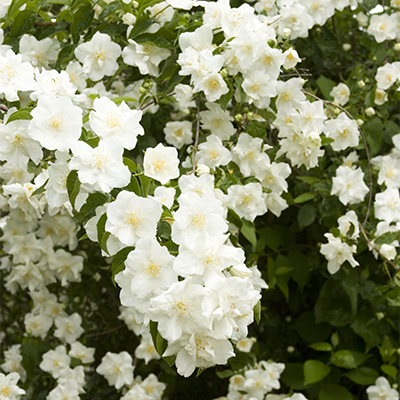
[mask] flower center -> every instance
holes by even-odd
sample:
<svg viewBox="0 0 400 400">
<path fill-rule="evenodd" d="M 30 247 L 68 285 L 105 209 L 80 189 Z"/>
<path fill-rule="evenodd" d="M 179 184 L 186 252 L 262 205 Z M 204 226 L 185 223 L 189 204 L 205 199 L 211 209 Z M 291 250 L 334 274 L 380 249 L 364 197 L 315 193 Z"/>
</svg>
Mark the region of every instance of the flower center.
<svg viewBox="0 0 400 400">
<path fill-rule="evenodd" d="M 64 124 L 64 120 L 63 119 L 58 113 L 54 113 L 49 119 L 48 121 L 49 127 L 57 131 L 60 131 L 62 128 Z"/>
<path fill-rule="evenodd" d="M 140 217 L 140 213 L 134 212 L 129 212 L 125 220 L 125 222 L 132 225 L 136 228 L 140 227 L 143 218 Z"/>
<path fill-rule="evenodd" d="M 159 276 L 160 270 L 159 266 L 155 264 L 149 263 L 145 270 L 147 274 L 154 278 Z"/>
<path fill-rule="evenodd" d="M 195 214 L 195 215 L 192 219 L 192 225 L 193 225 L 198 228 L 205 228 L 206 220 L 206 216 L 204 215 L 199 214 Z"/>
</svg>

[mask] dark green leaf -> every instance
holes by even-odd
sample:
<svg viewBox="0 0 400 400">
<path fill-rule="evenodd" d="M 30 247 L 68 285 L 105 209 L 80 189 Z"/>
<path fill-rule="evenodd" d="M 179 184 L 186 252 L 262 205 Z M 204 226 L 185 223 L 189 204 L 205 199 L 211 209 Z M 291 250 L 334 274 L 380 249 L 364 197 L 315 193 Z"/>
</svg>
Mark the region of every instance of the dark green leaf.
<svg viewBox="0 0 400 400">
<path fill-rule="evenodd" d="M 257 324 L 259 324 L 261 320 L 261 300 L 259 300 L 254 308 L 253 313 L 254 311 L 254 317 Z"/>
<path fill-rule="evenodd" d="M 364 362 L 370 356 L 359 352 L 347 350 L 339 350 L 332 354 L 330 358 L 330 362 L 335 365 L 342 368 L 352 369 L 356 368 Z"/>
<path fill-rule="evenodd" d="M 216 375 L 221 379 L 229 378 L 234 375 L 235 375 L 235 372 L 229 369 L 221 371 L 216 371 Z"/>
<path fill-rule="evenodd" d="M 313 223 L 316 217 L 316 211 L 315 207 L 309 204 L 307 204 L 302 207 L 299 211 L 298 216 L 298 221 L 300 229 L 301 229 L 310 225 Z"/>
<path fill-rule="evenodd" d="M 120 8 L 120 3 L 117 1 L 113 1 L 105 6 L 101 12 L 98 18 L 98 21 L 100 21 L 114 12 Z"/>
<path fill-rule="evenodd" d="M 388 232 L 383 234 L 374 240 L 375 244 L 379 245 L 386 244 L 391 244 L 393 241 L 398 240 L 400 239 L 399 234 L 399 232 Z"/>
<path fill-rule="evenodd" d="M 393 378 L 394 378 L 397 376 L 398 370 L 394 365 L 381 365 L 381 369 L 384 373 Z"/>
<path fill-rule="evenodd" d="M 322 351 L 327 352 L 332 351 L 332 346 L 330 343 L 324 342 L 316 342 L 318 343 L 314 343 L 310 345 L 309 346 L 309 347 L 317 351 Z"/>
<path fill-rule="evenodd" d="M 335 85 L 336 87 L 336 82 L 335 82 L 330 79 L 325 77 L 326 76 L 321 75 L 316 81 L 317 84 L 324 98 L 328 100 L 332 99 L 330 93 Z"/>
<path fill-rule="evenodd" d="M 14 37 L 18 37 L 30 32 L 34 29 L 34 25 L 36 20 L 36 13 L 32 10 L 26 9 L 18 13 L 11 27 L 10 36 Z"/>
<path fill-rule="evenodd" d="M 321 388 L 318 394 L 318 400 L 353 400 L 353 397 L 349 391 L 345 388 L 341 386 L 332 384 L 333 385 L 328 385 L 321 387 Z"/>
<path fill-rule="evenodd" d="M 248 123 L 246 131 L 249 135 L 255 138 L 258 137 L 264 139 L 266 135 L 267 132 L 265 124 L 261 122 L 254 119 Z"/>
<path fill-rule="evenodd" d="M 74 219 L 77 224 L 81 224 L 83 223 L 95 215 L 96 208 L 102 205 L 108 201 L 107 195 L 100 193 L 91 193 L 86 200 L 86 201 L 82 206 L 79 211 L 74 217 Z"/>
<path fill-rule="evenodd" d="M 296 203 L 298 204 L 306 202 L 316 197 L 316 194 L 311 192 L 307 192 L 298 196 L 294 199 L 294 203 Z"/>
<path fill-rule="evenodd" d="M 66 181 L 66 185 L 70 202 L 71 202 L 72 207 L 74 207 L 76 198 L 78 196 L 81 184 L 79 180 L 77 171 L 73 169 L 69 174 Z"/>
<path fill-rule="evenodd" d="M 72 37 L 74 43 L 78 43 L 81 35 L 84 31 L 90 27 L 93 21 L 95 13 L 91 5 L 87 4 L 82 6 L 75 12 L 73 20 L 70 29 Z"/>
<path fill-rule="evenodd" d="M 372 156 L 376 155 L 380 148 L 382 139 L 383 127 L 382 121 L 379 117 L 375 116 L 370 120 L 365 123 L 362 127 L 364 134 Z"/>
<path fill-rule="evenodd" d="M 137 172 L 137 168 L 136 163 L 132 160 L 126 157 L 123 157 L 123 161 L 124 165 L 128 166 L 129 169 L 131 173 L 135 173 Z"/>
<path fill-rule="evenodd" d="M 246 220 L 243 220 L 243 224 L 241 228 L 240 227 L 240 231 L 247 240 L 252 244 L 253 248 L 256 248 L 257 244 L 257 239 L 254 224 L 251 223 Z"/>
<path fill-rule="evenodd" d="M 304 386 L 316 383 L 320 381 L 326 377 L 330 372 L 331 368 L 320 361 L 316 360 L 307 360 L 304 364 L 303 368 L 304 378 L 305 376 L 304 382 Z"/>
<path fill-rule="evenodd" d="M 43 193 L 45 190 L 45 188 L 49 180 L 49 177 L 44 183 L 31 194 L 31 196 L 33 196 Z"/>
<path fill-rule="evenodd" d="M 354 382 L 359 385 L 370 385 L 374 384 L 379 375 L 377 371 L 371 368 L 367 367 L 361 367 L 354 370 L 350 371 L 343 375 L 345 376 Z"/>
</svg>

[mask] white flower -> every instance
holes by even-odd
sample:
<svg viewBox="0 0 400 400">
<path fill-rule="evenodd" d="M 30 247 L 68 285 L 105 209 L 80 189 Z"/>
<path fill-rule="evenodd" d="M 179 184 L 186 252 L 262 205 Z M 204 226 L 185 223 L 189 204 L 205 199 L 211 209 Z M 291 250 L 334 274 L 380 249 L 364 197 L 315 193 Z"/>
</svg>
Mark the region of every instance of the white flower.
<svg viewBox="0 0 400 400">
<path fill-rule="evenodd" d="M 394 222 L 400 222 L 400 202 L 399 191 L 397 188 L 389 187 L 384 192 L 376 194 L 375 199 L 374 205 L 375 213 L 375 217 L 381 220 L 385 221 L 389 223 Z"/>
<path fill-rule="evenodd" d="M 228 149 L 224 147 L 221 140 L 217 135 L 212 134 L 206 138 L 206 142 L 201 143 L 198 147 L 199 148 L 198 155 L 198 163 L 204 164 L 213 169 L 217 166 L 226 165 L 230 162 L 232 158 L 231 154 Z"/>
<path fill-rule="evenodd" d="M 55 350 L 50 350 L 43 355 L 43 358 L 39 366 L 43 371 L 48 372 L 52 375 L 54 379 L 60 378 L 62 371 L 69 368 L 71 358 L 67 355 L 65 346 L 61 345 L 57 346 Z"/>
<path fill-rule="evenodd" d="M 355 120 L 349 119 L 344 112 L 341 112 L 336 119 L 332 119 L 325 121 L 323 130 L 327 137 L 334 139 L 334 141 L 331 145 L 333 150 L 338 151 L 346 149 L 348 147 L 354 147 L 358 145 L 359 139 L 359 133 L 358 126 Z"/>
<path fill-rule="evenodd" d="M 103 96 L 94 100 L 93 107 L 94 111 L 89 114 L 89 118 L 90 126 L 97 135 L 108 142 L 119 141 L 122 147 L 131 150 L 136 146 L 138 135 L 144 135 L 144 128 L 139 124 L 143 113 L 139 110 L 131 110 L 124 101 L 118 107 L 117 104 L 108 98 Z"/>
<path fill-rule="evenodd" d="M 118 67 L 117 59 L 121 54 L 121 49 L 119 45 L 111 41 L 110 36 L 104 33 L 96 32 L 90 41 L 80 44 L 75 50 L 75 55 L 79 61 L 83 64 L 83 70 L 91 80 L 96 81 L 100 80 L 106 75 L 112 75 L 117 71 Z"/>
<path fill-rule="evenodd" d="M 25 34 L 20 40 L 19 50 L 22 55 L 24 61 L 28 61 L 35 67 L 42 68 L 40 67 L 48 68 L 50 63 L 54 63 L 57 59 L 60 47 L 60 43 L 56 39 L 46 38 L 39 41 L 33 36 Z"/>
<path fill-rule="evenodd" d="M 236 131 L 232 123 L 233 119 L 228 111 L 224 111 L 217 103 L 212 103 L 208 102 L 205 104 L 209 111 L 204 111 L 200 112 L 201 122 L 203 129 L 207 129 L 217 136 L 222 140 L 228 140 Z"/>
<path fill-rule="evenodd" d="M 338 85 L 334 87 L 330 93 L 330 97 L 331 95 L 334 99 L 334 102 L 342 106 L 346 104 L 348 102 L 350 94 L 350 90 L 348 86 L 347 85 L 343 83 L 339 83 Z"/>
<path fill-rule="evenodd" d="M 135 245 L 139 238 L 155 236 L 157 223 L 162 213 L 162 205 L 154 199 L 138 197 L 135 193 L 126 191 L 121 191 L 117 196 L 116 200 L 109 205 L 107 211 L 107 215 L 106 230 L 113 234 L 123 243 L 128 246 Z"/>
<path fill-rule="evenodd" d="M 369 190 L 363 179 L 364 178 L 364 174 L 360 168 L 353 169 L 353 168 L 346 166 L 339 166 L 336 172 L 336 175 L 333 179 L 333 183 L 331 193 L 333 195 L 337 195 L 340 201 L 345 205 L 350 204 L 354 204 L 358 203 L 362 201 Z"/>
<path fill-rule="evenodd" d="M 192 123 L 189 121 L 172 121 L 167 123 L 164 129 L 165 137 L 166 142 L 174 146 L 180 150 L 184 145 L 192 144 Z"/>
<path fill-rule="evenodd" d="M 104 376 L 107 380 L 110 386 L 115 386 L 116 389 L 120 389 L 125 385 L 131 385 L 133 381 L 133 372 L 134 368 L 132 364 L 133 361 L 131 356 L 125 351 L 123 351 L 118 354 L 109 352 L 102 358 L 101 364 L 97 367 L 96 372 Z"/>
<path fill-rule="evenodd" d="M 108 192 L 115 187 L 124 187 L 130 183 L 131 174 L 127 166 L 123 164 L 122 160 L 123 148 L 119 140 L 111 141 L 106 141 L 100 140 L 98 146 L 93 148 L 85 142 L 79 141 L 75 142 L 71 147 L 74 154 L 68 168 L 72 170 L 77 170 L 80 182 L 87 184 L 92 186 L 93 190 L 99 190 L 103 192 Z"/>
<path fill-rule="evenodd" d="M 85 330 L 81 327 L 82 319 L 80 315 L 74 312 L 72 315 L 66 317 L 62 316 L 57 317 L 54 321 L 57 329 L 55 330 L 54 335 L 60 339 L 68 343 L 72 343 L 76 341 L 80 337 Z"/>
<path fill-rule="evenodd" d="M 380 377 L 376 379 L 375 385 L 369 386 L 366 390 L 368 396 L 368 400 L 399 400 L 399 392 L 394 389 L 390 387 L 388 380 L 384 377 Z"/>
<path fill-rule="evenodd" d="M 171 179 L 177 178 L 179 175 L 179 162 L 177 148 L 163 146 L 160 142 L 155 148 L 147 148 L 144 158 L 143 162 L 145 175 L 159 181 L 163 185 Z"/>
<path fill-rule="evenodd" d="M 153 359 L 157 360 L 161 358 L 160 357 L 155 348 L 153 342 L 151 335 L 146 335 L 141 338 L 141 342 L 139 346 L 135 349 L 135 356 L 140 359 L 144 359 L 146 365 L 149 361 Z"/>
<path fill-rule="evenodd" d="M 79 342 L 76 341 L 71 344 L 71 349 L 69 352 L 69 356 L 74 357 L 79 359 L 83 362 L 82 363 L 86 364 L 94 362 L 94 358 L 95 348 L 90 348 L 85 346 Z"/>
<path fill-rule="evenodd" d="M 17 92 L 20 91 L 25 91 L 34 90 L 36 87 L 36 83 L 34 80 L 34 67 L 28 62 L 22 62 L 22 55 L 20 54 L 16 55 L 12 50 L 8 50 L 4 57 L 0 52 L 0 93 L 3 93 L 8 101 L 18 101 L 19 99 Z"/>
<path fill-rule="evenodd" d="M 392 18 L 388 15 L 384 13 L 380 15 L 372 15 L 368 28 L 367 32 L 374 37 L 377 42 L 380 43 L 386 40 L 391 40 L 396 38 L 397 27 Z"/>
<path fill-rule="evenodd" d="M 254 338 L 246 338 L 239 340 L 236 344 L 237 349 L 242 352 L 248 353 L 250 352 L 253 345 L 256 341 L 257 340 L 253 337 Z"/>
<path fill-rule="evenodd" d="M 325 257 L 328 261 L 328 271 L 332 274 L 336 273 L 344 262 L 347 261 L 350 263 L 353 268 L 360 264 L 354 259 L 353 254 L 357 252 L 356 245 L 350 246 L 339 238 L 334 237 L 331 233 L 326 233 L 325 236 L 328 240 L 328 244 L 322 244 L 320 251 Z"/>
<path fill-rule="evenodd" d="M 42 312 L 36 315 L 30 313 L 26 314 L 24 318 L 24 323 L 27 331 L 31 333 L 33 336 L 40 337 L 43 339 L 45 338 L 49 330 L 53 324 L 53 320 L 49 316 Z"/>
<path fill-rule="evenodd" d="M 154 194 L 154 199 L 156 200 L 168 208 L 171 208 L 174 202 L 174 199 L 176 190 L 173 188 L 169 188 L 162 186 L 160 186 L 155 189 Z"/>
<path fill-rule="evenodd" d="M 52 150 L 68 151 L 72 144 L 78 140 L 81 135 L 82 121 L 82 110 L 78 107 L 74 105 L 69 97 L 41 96 L 38 101 L 37 106 L 31 113 L 33 118 L 30 123 L 28 129 L 28 133 L 31 138 L 38 141 L 45 149 Z"/>
<path fill-rule="evenodd" d="M 0 373 L 0 400 L 16 400 L 20 398 L 20 396 L 25 394 L 25 390 L 22 389 L 17 386 L 17 383 L 20 378 L 19 373 L 13 372 L 5 376 L 3 373 Z"/>
</svg>

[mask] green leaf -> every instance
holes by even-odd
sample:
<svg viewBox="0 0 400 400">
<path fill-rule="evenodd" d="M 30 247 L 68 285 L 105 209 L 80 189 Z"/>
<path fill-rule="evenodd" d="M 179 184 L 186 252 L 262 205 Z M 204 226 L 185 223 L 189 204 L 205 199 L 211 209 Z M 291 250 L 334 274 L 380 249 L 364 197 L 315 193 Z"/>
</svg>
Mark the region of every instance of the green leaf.
<svg viewBox="0 0 400 400">
<path fill-rule="evenodd" d="M 261 319 L 261 300 L 259 300 L 255 306 L 253 310 L 254 314 L 255 322 L 256 320 L 257 326 L 260 323 Z"/>
<path fill-rule="evenodd" d="M 107 219 L 107 215 L 105 212 L 99 219 L 96 225 L 97 229 L 97 239 L 99 244 L 100 244 L 105 233 L 105 227 Z"/>
<path fill-rule="evenodd" d="M 353 322 L 354 317 L 352 313 L 351 302 L 345 290 L 340 282 L 331 278 L 326 281 L 322 287 L 314 309 L 317 323 L 322 322 L 327 322 L 334 326 L 344 326 Z"/>
<path fill-rule="evenodd" d="M 375 116 L 375 117 L 365 123 L 362 127 L 366 140 L 370 150 L 371 155 L 373 156 L 377 154 L 380 148 L 382 139 L 383 127 L 382 121 L 379 117 Z"/>
<path fill-rule="evenodd" d="M 354 370 L 350 371 L 345 374 L 344 375 L 355 383 L 359 385 L 370 385 L 374 384 L 376 380 L 379 376 L 378 372 L 374 369 L 367 367 L 361 367 Z"/>
<path fill-rule="evenodd" d="M 16 111 L 12 114 L 11 114 L 7 120 L 6 124 L 7 124 L 13 121 L 20 120 L 30 120 L 32 119 L 31 112 L 32 108 L 28 107 L 30 108 L 22 108 Z"/>
<path fill-rule="evenodd" d="M 19 8 L 27 3 L 27 1 L 25 0 L 13 0 L 8 9 L 7 15 L 10 20 L 11 18 L 16 11 L 19 11 Z"/>
<path fill-rule="evenodd" d="M 92 8 L 92 5 L 86 4 L 88 5 L 84 5 L 77 10 L 74 15 L 70 30 L 72 37 L 74 43 L 77 44 L 79 42 L 80 36 L 83 32 L 90 27 L 92 23 L 94 18 L 95 12 Z"/>
<path fill-rule="evenodd" d="M 176 355 L 172 355 L 170 356 L 162 357 L 163 360 L 167 362 L 166 363 L 170 366 L 168 367 L 172 367 L 174 364 L 176 359 Z"/>
<path fill-rule="evenodd" d="M 166 349 L 168 344 L 166 340 L 159 334 L 158 329 L 158 323 L 153 321 L 150 321 L 150 331 L 153 341 L 154 346 L 157 352 L 161 357 L 163 353 L 164 353 Z"/>
<path fill-rule="evenodd" d="M 235 375 L 235 372 L 230 369 L 225 369 L 227 370 L 220 371 L 216 371 L 216 375 L 221 379 L 229 378 L 234 375 Z"/>
<path fill-rule="evenodd" d="M 336 82 L 322 75 L 316 80 L 316 82 L 324 98 L 328 100 L 332 98 L 330 94 L 330 93 L 335 85 L 336 87 Z"/>
<path fill-rule="evenodd" d="M 320 179 L 316 178 L 317 177 L 307 176 L 298 176 L 300 177 L 296 177 L 296 179 L 300 180 L 306 183 L 311 184 L 315 183 L 320 182 Z"/>
<path fill-rule="evenodd" d="M 120 3 L 117 1 L 113 1 L 105 6 L 98 17 L 98 21 L 100 21 L 114 12 L 120 8 Z"/>
<path fill-rule="evenodd" d="M 281 375 L 281 380 L 288 386 L 294 390 L 300 390 L 304 389 L 304 379 L 303 364 L 299 363 L 286 363 L 285 368 Z"/>
<path fill-rule="evenodd" d="M 303 369 L 304 377 L 305 377 L 304 381 L 304 385 L 310 385 L 318 382 L 325 378 L 330 372 L 331 368 L 323 363 L 317 360 L 307 360 L 304 364 Z"/>
<path fill-rule="evenodd" d="M 158 47 L 163 48 L 169 48 L 173 46 L 176 38 L 176 34 L 167 28 L 163 27 L 154 33 L 145 33 L 141 35 L 136 37 L 135 40 L 137 43 L 141 43 L 150 42 Z"/>
<path fill-rule="evenodd" d="M 28 374 L 32 375 L 36 366 L 40 363 L 41 357 L 39 350 L 39 344 L 38 340 L 30 337 L 22 338 L 21 353 L 23 358 L 22 362 L 22 366 L 27 370 Z"/>
<path fill-rule="evenodd" d="M 124 165 L 128 166 L 129 169 L 131 173 L 135 173 L 137 172 L 137 168 L 136 163 L 132 160 L 126 157 L 123 157 L 123 161 Z"/>
<path fill-rule="evenodd" d="M 399 236 L 399 232 L 389 232 L 382 234 L 382 235 L 375 239 L 375 244 L 379 245 L 386 244 L 391 244 L 393 241 L 398 240 L 400 239 Z"/>
<path fill-rule="evenodd" d="M 97 193 L 91 193 L 87 198 L 85 204 L 83 204 L 79 211 L 73 218 L 77 224 L 82 224 L 94 216 L 97 208 L 107 202 L 108 198 L 106 194 L 95 192 Z"/>
<path fill-rule="evenodd" d="M 163 239 L 170 240 L 171 238 L 171 225 L 166 221 L 160 221 L 157 225 L 157 236 Z"/>
<path fill-rule="evenodd" d="M 275 273 L 276 277 L 278 275 L 284 275 L 294 270 L 294 268 L 293 267 L 281 266 L 276 269 Z"/>
<path fill-rule="evenodd" d="M 331 337 L 331 342 L 333 346 L 333 347 L 337 347 L 340 341 L 339 338 L 339 334 L 336 332 L 334 332 Z"/>
<path fill-rule="evenodd" d="M 318 400 L 353 400 L 353 396 L 352 395 L 348 390 L 343 387 L 338 385 L 333 384 L 331 385 L 322 386 L 318 394 Z"/>
<path fill-rule="evenodd" d="M 100 248 L 108 254 L 109 254 L 107 246 L 107 242 L 109 237 L 110 237 L 111 233 L 109 232 L 105 232 L 102 237 L 101 242 L 99 242 Z"/>
<path fill-rule="evenodd" d="M 297 217 L 300 229 L 301 229 L 310 225 L 313 223 L 316 217 L 316 211 L 315 207 L 309 204 L 308 204 L 306 205 L 305 205 L 299 210 L 298 217 Z"/>
<path fill-rule="evenodd" d="M 45 188 L 49 180 L 49 177 L 44 183 L 31 194 L 31 196 L 33 196 L 43 193 L 45 190 Z"/>
<path fill-rule="evenodd" d="M 306 202 L 316 197 L 316 194 L 311 192 L 307 192 L 298 196 L 294 199 L 294 203 L 298 204 Z"/>
<path fill-rule="evenodd" d="M 379 347 L 379 351 L 384 362 L 388 362 L 392 356 L 396 351 L 396 350 L 393 346 L 392 342 L 389 337 L 389 336 L 386 335 L 383 340 L 382 344 Z"/>
<path fill-rule="evenodd" d="M 119 252 L 117 252 L 113 258 L 112 265 L 112 277 L 114 278 L 117 273 L 121 271 L 120 266 L 124 267 L 125 260 L 126 260 L 130 252 L 134 250 L 136 248 L 132 246 L 121 249 Z"/>
<path fill-rule="evenodd" d="M 321 146 L 325 146 L 329 145 L 334 142 L 334 139 L 329 137 L 321 136 Z"/>
<path fill-rule="evenodd" d="M 359 352 L 347 350 L 339 350 L 332 354 L 330 358 L 330 363 L 342 368 L 352 369 L 356 368 L 364 362 L 369 356 Z"/>
<path fill-rule="evenodd" d="M 114 103 L 119 104 L 123 102 L 123 101 L 128 102 L 137 102 L 137 99 L 131 98 L 133 97 L 124 96 L 120 96 L 111 99 Z"/>
<path fill-rule="evenodd" d="M 267 131 L 266 128 L 265 124 L 261 122 L 254 119 L 248 123 L 246 131 L 249 135 L 255 138 L 259 137 L 260 138 L 264 139 L 266 136 Z"/>
<path fill-rule="evenodd" d="M 75 204 L 76 197 L 78 196 L 81 184 L 79 180 L 77 171 L 76 170 L 72 170 L 67 176 L 66 185 L 69 199 L 73 208 L 74 208 Z"/>
<path fill-rule="evenodd" d="M 314 343 L 310 345 L 309 346 L 309 347 L 317 351 L 321 351 L 328 352 L 332 351 L 332 346 L 330 343 L 324 342 L 316 342 L 318 343 Z"/>
<path fill-rule="evenodd" d="M 257 239 L 254 224 L 253 224 L 246 220 L 243 220 L 243 224 L 241 228 L 240 227 L 240 231 L 247 240 L 252 244 L 253 248 L 256 248 L 257 244 Z"/>
<path fill-rule="evenodd" d="M 36 13 L 32 10 L 26 9 L 18 13 L 12 25 L 10 33 L 10 37 L 19 37 L 26 33 L 30 32 L 34 30 L 34 26 L 36 19 Z"/>
<path fill-rule="evenodd" d="M 228 79 L 227 84 L 229 90 L 226 94 L 222 95 L 218 101 L 220 105 L 223 110 L 226 110 L 227 106 L 229 102 L 232 98 L 234 93 L 234 90 L 232 85 L 230 81 Z"/>
<path fill-rule="evenodd" d="M 393 378 L 394 378 L 397 376 L 398 370 L 395 366 L 391 365 L 381 365 L 381 369 L 384 373 Z"/>
</svg>

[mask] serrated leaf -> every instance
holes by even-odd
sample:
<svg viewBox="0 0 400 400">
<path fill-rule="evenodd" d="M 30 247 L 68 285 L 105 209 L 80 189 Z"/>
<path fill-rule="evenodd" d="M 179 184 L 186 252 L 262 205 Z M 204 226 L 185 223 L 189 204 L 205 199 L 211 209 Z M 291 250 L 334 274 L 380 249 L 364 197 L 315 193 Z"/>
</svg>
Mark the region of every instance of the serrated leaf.
<svg viewBox="0 0 400 400">
<path fill-rule="evenodd" d="M 316 194 L 311 192 L 307 192 L 298 196 L 294 199 L 294 203 L 298 204 L 306 202 L 310 200 L 311 200 L 316 197 Z"/>
<path fill-rule="evenodd" d="M 255 306 L 253 310 L 255 320 L 257 324 L 259 324 L 261 320 L 261 300 L 259 300 Z"/>
<path fill-rule="evenodd" d="M 345 374 L 344 375 L 355 383 L 359 385 L 370 385 L 374 384 L 376 380 L 379 376 L 378 372 L 375 369 L 367 367 L 361 367 L 354 370 L 350 371 Z"/>
<path fill-rule="evenodd" d="M 77 171 L 76 170 L 72 170 L 68 175 L 67 177 L 66 184 L 68 195 L 70 202 L 73 208 L 75 207 L 75 201 L 77 196 L 78 196 L 81 184 L 79 180 Z"/>
<path fill-rule="evenodd" d="M 322 351 L 327 352 L 332 351 L 332 346 L 330 343 L 324 342 L 317 342 L 310 345 L 309 346 L 309 347 L 317 351 Z"/>
<path fill-rule="evenodd" d="M 318 382 L 325 378 L 330 372 L 331 368 L 323 363 L 317 360 L 307 360 L 304 364 L 303 368 L 304 378 L 304 385 L 310 385 Z"/>
</svg>

